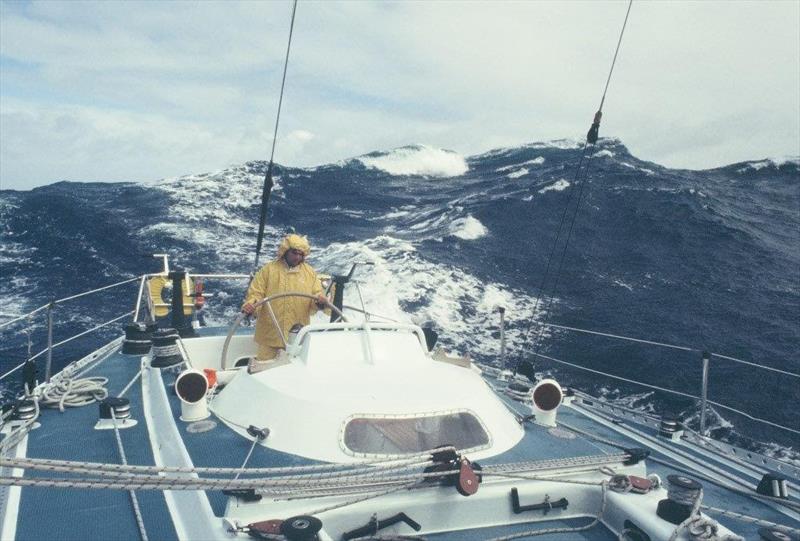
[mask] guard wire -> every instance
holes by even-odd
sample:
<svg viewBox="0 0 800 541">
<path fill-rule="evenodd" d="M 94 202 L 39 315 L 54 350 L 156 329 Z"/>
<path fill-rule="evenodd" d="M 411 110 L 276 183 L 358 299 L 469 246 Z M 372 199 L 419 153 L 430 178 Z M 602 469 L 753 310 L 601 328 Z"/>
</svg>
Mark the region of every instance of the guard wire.
<svg viewBox="0 0 800 541">
<path fill-rule="evenodd" d="M 596 141 L 596 129 L 599 129 L 599 120 L 602 114 L 602 109 L 613 72 L 630 12 L 633 0 L 630 0 L 613 58 L 600 104 L 593 127 L 583 147 L 575 176 L 575 183 L 579 185 L 577 200 L 572 216 L 558 267 L 544 313 L 545 322 L 557 291 L 557 287 L 565 259 L 565 255 L 568 248 L 585 186 L 588 181 L 588 161 L 586 168 L 586 173 L 583 180 L 579 180 L 587 150 L 591 146 L 593 148 Z M 527 340 L 541 298 L 544 293 L 544 285 L 548 279 L 552 258 L 561 235 L 567 210 L 571 202 L 572 194 L 571 192 L 564 209 L 559 226 L 546 266 L 545 272 L 527 328 L 522 339 Z M 541 326 L 531 345 L 532 352 L 537 352 L 545 327 Z M 516 375 L 521 362 L 528 362 L 521 353 L 515 366 L 513 375 Z M 591 135 L 594 131 L 595 137 Z"/>
</svg>

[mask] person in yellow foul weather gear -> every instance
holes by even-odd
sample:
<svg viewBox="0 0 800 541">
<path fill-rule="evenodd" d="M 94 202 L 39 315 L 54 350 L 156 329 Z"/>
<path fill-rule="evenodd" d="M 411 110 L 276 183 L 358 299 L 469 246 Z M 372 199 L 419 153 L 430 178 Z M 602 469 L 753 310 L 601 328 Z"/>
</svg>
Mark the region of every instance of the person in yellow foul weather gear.
<svg viewBox="0 0 800 541">
<path fill-rule="evenodd" d="M 294 296 L 281 298 L 270 302 L 284 338 L 288 337 L 289 330 L 296 324 L 308 325 L 312 314 L 327 305 L 327 299 L 323 293 L 321 284 L 316 272 L 304 259 L 310 254 L 310 246 L 306 237 L 295 234 L 288 234 L 282 241 L 278 249 L 277 258 L 264 266 L 256 273 L 247 292 L 242 310 L 246 314 L 251 315 L 257 312 L 257 320 L 255 332 L 255 340 L 258 346 L 257 362 L 273 360 L 285 346 L 283 341 L 269 314 L 267 307 L 263 305 L 256 309 L 254 305 L 261 300 L 276 294 L 290 292 L 304 293 L 316 296 L 316 301 L 305 297 Z"/>
</svg>

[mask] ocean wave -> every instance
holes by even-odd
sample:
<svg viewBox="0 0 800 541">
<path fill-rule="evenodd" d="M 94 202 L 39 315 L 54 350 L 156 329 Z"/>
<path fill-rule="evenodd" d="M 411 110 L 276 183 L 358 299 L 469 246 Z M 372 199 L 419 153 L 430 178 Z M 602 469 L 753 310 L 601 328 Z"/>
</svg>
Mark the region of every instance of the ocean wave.
<svg viewBox="0 0 800 541">
<path fill-rule="evenodd" d="M 524 168 L 531 165 L 541 165 L 545 163 L 545 159 L 543 156 L 539 156 L 539 157 L 525 161 L 521 163 L 504 166 L 498 168 L 494 170 L 497 172 L 503 172 L 519 168 Z"/>
<path fill-rule="evenodd" d="M 457 219 L 450 224 L 450 234 L 464 240 L 474 240 L 482 237 L 486 235 L 488 231 L 486 227 L 478 220 L 470 215 L 466 217 Z"/>
<path fill-rule="evenodd" d="M 800 157 L 792 156 L 784 156 L 786 157 L 771 158 L 767 158 L 763 160 L 747 162 L 741 167 L 737 169 L 737 173 L 744 173 L 750 171 L 758 171 L 769 168 L 779 168 L 787 164 L 796 166 L 800 171 Z"/>
<path fill-rule="evenodd" d="M 383 171 L 391 175 L 401 176 L 452 177 L 460 176 L 467 172 L 469 168 L 464 157 L 452 151 L 432 147 L 424 145 L 413 145 L 415 146 L 401 147 L 390 152 L 374 155 L 366 155 L 354 159 L 365 166 Z"/>
<path fill-rule="evenodd" d="M 484 281 L 454 266 L 438 264 L 426 259 L 410 242 L 388 236 L 379 236 L 365 241 L 331 244 L 319 252 L 318 268 L 330 268 L 344 261 L 361 261 L 365 263 L 355 275 L 360 284 L 360 295 L 368 311 L 393 319 L 420 324 L 434 322 L 444 345 L 460 354 L 470 353 L 485 358 L 495 358 L 499 350 L 497 328 L 491 324 L 497 321 L 496 309 L 500 306 L 507 308 L 506 317 L 509 322 L 506 335 L 509 347 L 522 347 L 524 340 L 525 323 L 533 314 L 534 320 L 543 316 L 543 309 L 536 306 L 534 297 L 500 283 Z M 358 320 L 363 317 L 357 313 L 345 314 Z"/>
<path fill-rule="evenodd" d="M 530 172 L 527 168 L 522 168 L 520 169 L 507 174 L 506 177 L 514 179 L 519 178 L 526 175 Z"/>
<path fill-rule="evenodd" d="M 538 193 L 543 194 L 550 191 L 563 191 L 571 185 L 570 182 L 564 179 L 559 179 L 558 181 L 539 190 L 538 189 Z"/>
</svg>

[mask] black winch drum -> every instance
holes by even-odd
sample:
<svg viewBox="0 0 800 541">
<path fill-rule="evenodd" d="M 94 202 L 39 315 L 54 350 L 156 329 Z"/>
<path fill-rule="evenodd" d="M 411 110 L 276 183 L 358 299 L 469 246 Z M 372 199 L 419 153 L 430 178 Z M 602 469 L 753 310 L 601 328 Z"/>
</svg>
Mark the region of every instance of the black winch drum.
<svg viewBox="0 0 800 541">
<path fill-rule="evenodd" d="M 183 362 L 183 357 L 178 345 L 179 335 L 175 329 L 168 328 L 168 329 L 157 330 L 152 333 L 152 350 L 153 358 L 150 366 L 158 368 L 170 367 Z"/>
<path fill-rule="evenodd" d="M 125 330 L 125 338 L 122 345 L 122 353 L 128 355 L 144 355 L 150 352 L 151 346 L 151 335 L 157 328 L 155 323 L 146 324 L 141 322 L 137 322 L 126 325 Z"/>
</svg>

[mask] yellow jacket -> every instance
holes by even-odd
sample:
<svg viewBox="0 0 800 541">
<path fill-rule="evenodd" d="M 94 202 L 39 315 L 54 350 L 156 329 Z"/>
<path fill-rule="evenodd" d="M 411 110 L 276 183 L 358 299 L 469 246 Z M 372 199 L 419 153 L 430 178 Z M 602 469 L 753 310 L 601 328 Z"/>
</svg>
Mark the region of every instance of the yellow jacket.
<svg viewBox="0 0 800 541">
<path fill-rule="evenodd" d="M 257 302 L 265 298 L 279 293 L 294 292 L 317 295 L 323 292 L 319 278 L 313 268 L 304 261 L 291 269 L 283 259 L 277 259 L 267 264 L 256 273 L 248 290 L 244 304 Z M 315 301 L 302 297 L 284 297 L 270 303 L 283 333 L 284 338 L 288 338 L 288 332 L 294 324 L 309 325 L 310 317 L 318 309 Z M 257 320 L 255 332 L 255 341 L 259 344 L 280 348 L 285 347 L 276 329 L 266 305 L 262 305 L 257 312 Z"/>
</svg>

